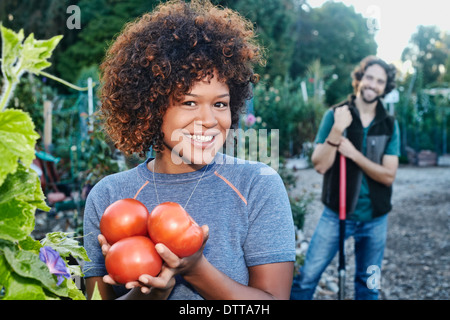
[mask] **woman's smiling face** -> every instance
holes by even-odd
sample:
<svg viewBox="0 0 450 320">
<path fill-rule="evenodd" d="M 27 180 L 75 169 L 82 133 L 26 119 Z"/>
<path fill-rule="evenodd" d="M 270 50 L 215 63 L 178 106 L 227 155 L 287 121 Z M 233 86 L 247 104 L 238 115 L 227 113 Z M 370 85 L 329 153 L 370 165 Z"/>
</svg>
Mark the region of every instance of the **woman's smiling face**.
<svg viewBox="0 0 450 320">
<path fill-rule="evenodd" d="M 190 92 L 186 93 L 180 101 L 173 101 L 167 110 L 163 118 L 162 129 L 164 136 L 164 142 L 165 148 L 161 153 L 165 160 L 169 160 L 176 165 L 181 165 L 178 169 L 187 170 L 180 168 L 187 164 L 191 169 L 187 171 L 196 170 L 211 162 L 215 155 L 222 147 L 226 139 L 227 131 L 231 126 L 230 92 L 227 84 L 218 80 L 216 72 L 211 79 L 206 78 L 194 84 Z"/>
</svg>

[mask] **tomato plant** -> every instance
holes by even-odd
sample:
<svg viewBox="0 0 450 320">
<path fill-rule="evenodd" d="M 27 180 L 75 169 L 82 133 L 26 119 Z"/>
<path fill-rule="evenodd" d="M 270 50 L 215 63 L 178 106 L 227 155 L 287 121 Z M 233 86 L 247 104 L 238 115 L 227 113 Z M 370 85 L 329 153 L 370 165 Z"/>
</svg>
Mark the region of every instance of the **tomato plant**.
<svg viewBox="0 0 450 320">
<path fill-rule="evenodd" d="M 162 260 L 157 252 L 153 243 L 150 238 L 143 236 L 134 236 L 122 239 L 112 245 L 105 258 L 105 264 L 108 274 L 118 283 L 124 284 L 131 281 L 137 281 L 142 274 L 147 274 L 155 277 L 160 271 L 162 266 Z"/>
<path fill-rule="evenodd" d="M 165 202 L 155 207 L 150 214 L 148 221 L 148 233 L 151 239 L 156 243 L 162 243 L 167 246 L 170 250 L 180 258 L 190 256 L 199 250 L 203 243 L 203 232 L 201 228 L 184 209 L 182 206 L 177 203 L 171 202 Z"/>
</svg>

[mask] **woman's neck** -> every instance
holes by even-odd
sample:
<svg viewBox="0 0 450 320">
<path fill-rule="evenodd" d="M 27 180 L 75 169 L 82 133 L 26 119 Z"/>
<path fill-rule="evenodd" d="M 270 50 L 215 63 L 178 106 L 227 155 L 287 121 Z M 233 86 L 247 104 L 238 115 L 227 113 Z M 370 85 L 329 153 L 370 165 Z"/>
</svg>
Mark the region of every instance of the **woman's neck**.
<svg viewBox="0 0 450 320">
<path fill-rule="evenodd" d="M 148 169 L 153 172 L 159 173 L 172 174 L 178 174 L 192 172 L 199 170 L 207 164 L 197 164 L 191 163 L 187 160 L 182 158 L 177 155 L 172 155 L 172 153 L 157 152 L 154 159 L 147 164 Z"/>
</svg>

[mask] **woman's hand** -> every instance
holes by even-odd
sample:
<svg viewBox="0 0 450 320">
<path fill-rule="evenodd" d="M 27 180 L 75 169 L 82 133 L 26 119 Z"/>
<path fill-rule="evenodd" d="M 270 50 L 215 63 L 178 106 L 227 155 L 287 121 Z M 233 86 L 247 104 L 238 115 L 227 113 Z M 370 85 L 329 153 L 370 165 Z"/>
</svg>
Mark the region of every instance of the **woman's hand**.
<svg viewBox="0 0 450 320">
<path fill-rule="evenodd" d="M 155 244 L 155 249 L 163 260 L 164 261 L 162 269 L 160 273 L 156 278 L 149 275 L 142 275 L 139 279 L 140 282 L 146 285 L 161 288 L 168 286 L 175 275 L 179 274 L 183 275 L 189 272 L 194 272 L 197 264 L 203 257 L 203 250 L 208 239 L 209 235 L 209 228 L 205 224 L 202 228 L 204 236 L 202 247 L 197 252 L 190 256 L 182 258 L 180 258 L 171 251 L 168 247 L 161 243 Z"/>
<path fill-rule="evenodd" d="M 175 275 L 190 272 L 194 269 L 196 265 L 203 257 L 203 250 L 209 235 L 209 228 L 205 224 L 202 228 L 204 235 L 204 240 L 201 248 L 194 254 L 188 257 L 180 258 L 168 249 L 164 244 L 159 243 L 154 246 L 156 250 L 164 262 L 160 273 L 155 277 L 145 274 L 141 275 L 138 280 L 126 283 L 125 288 L 134 290 L 131 294 L 136 295 L 136 291 L 140 289 L 140 293 L 147 295 L 152 294 L 157 299 L 167 298 L 175 284 Z M 102 253 L 105 257 L 111 246 L 103 235 L 99 234 L 98 240 L 102 250 Z M 102 278 L 104 282 L 111 285 L 118 285 L 110 275 L 106 275 Z"/>
<path fill-rule="evenodd" d="M 140 276 L 138 281 L 134 281 L 126 283 L 125 286 L 128 289 L 135 289 L 127 295 L 132 295 L 134 299 L 138 298 L 136 295 L 140 287 L 141 294 L 149 295 L 151 292 L 155 299 L 160 299 L 167 298 L 173 288 L 175 284 L 175 279 L 171 276 L 171 272 L 166 270 L 171 269 L 164 263 L 158 277 L 153 277 L 149 275 L 144 274 Z M 100 244 L 103 255 L 105 258 L 111 246 L 107 241 L 105 237 L 101 233 L 98 237 L 99 244 Z M 109 275 L 105 275 L 103 278 L 103 282 L 110 285 L 120 285 L 119 283 L 115 282 L 113 278 Z M 161 244 L 155 245 L 155 248 L 159 254 L 158 247 L 165 246 Z"/>
</svg>

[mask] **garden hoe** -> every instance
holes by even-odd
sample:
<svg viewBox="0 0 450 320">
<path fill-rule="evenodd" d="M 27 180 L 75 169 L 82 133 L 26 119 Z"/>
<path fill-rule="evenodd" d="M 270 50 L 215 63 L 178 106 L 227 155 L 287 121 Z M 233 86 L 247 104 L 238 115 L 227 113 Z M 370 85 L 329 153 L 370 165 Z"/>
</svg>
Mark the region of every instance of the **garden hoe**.
<svg viewBox="0 0 450 320">
<path fill-rule="evenodd" d="M 340 153 L 340 171 L 339 184 L 340 182 L 339 191 L 339 264 L 338 268 L 339 278 L 339 284 L 338 299 L 343 300 L 345 296 L 345 250 L 344 246 L 345 238 L 345 234 L 346 206 L 346 158 Z"/>
</svg>

